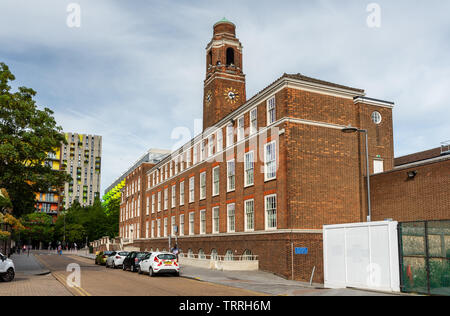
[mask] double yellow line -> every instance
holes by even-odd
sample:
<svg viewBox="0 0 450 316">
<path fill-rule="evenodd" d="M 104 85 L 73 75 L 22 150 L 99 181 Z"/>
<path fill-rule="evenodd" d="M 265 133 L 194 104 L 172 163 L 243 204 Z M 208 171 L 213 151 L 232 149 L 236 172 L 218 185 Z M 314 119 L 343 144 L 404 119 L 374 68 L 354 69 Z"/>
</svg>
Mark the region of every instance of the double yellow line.
<svg viewBox="0 0 450 316">
<path fill-rule="evenodd" d="M 84 289 L 80 287 L 75 286 L 70 288 L 67 284 L 67 277 L 66 277 L 62 274 L 54 272 L 52 272 L 50 266 L 43 260 L 37 256 L 34 257 L 39 260 L 51 273 L 55 278 L 58 281 L 71 292 L 76 292 L 74 293 L 78 296 L 92 296 L 91 294 Z M 70 291 L 73 289 L 75 291 Z"/>
</svg>

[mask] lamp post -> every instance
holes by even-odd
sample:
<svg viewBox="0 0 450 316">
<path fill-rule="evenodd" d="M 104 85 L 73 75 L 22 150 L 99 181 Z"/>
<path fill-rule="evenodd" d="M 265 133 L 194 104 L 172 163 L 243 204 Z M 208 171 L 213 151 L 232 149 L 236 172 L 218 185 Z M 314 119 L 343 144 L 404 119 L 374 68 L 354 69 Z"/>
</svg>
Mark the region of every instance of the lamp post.
<svg viewBox="0 0 450 316">
<path fill-rule="evenodd" d="M 344 133 L 364 133 L 365 135 L 365 145 L 366 167 L 367 189 L 367 198 L 368 212 L 367 221 L 370 222 L 371 220 L 371 209 L 370 188 L 370 173 L 369 164 L 368 143 L 368 130 L 355 128 L 350 125 L 349 126 L 342 129 L 341 131 Z"/>
</svg>

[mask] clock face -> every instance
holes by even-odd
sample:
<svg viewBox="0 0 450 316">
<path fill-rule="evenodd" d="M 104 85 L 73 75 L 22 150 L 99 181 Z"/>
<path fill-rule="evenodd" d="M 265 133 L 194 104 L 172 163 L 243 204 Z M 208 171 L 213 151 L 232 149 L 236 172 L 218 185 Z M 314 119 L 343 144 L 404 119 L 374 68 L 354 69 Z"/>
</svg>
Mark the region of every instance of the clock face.
<svg viewBox="0 0 450 316">
<path fill-rule="evenodd" d="M 235 104 L 239 99 L 239 94 L 237 90 L 233 88 L 227 88 L 224 93 L 225 99 L 226 99 L 228 103 Z"/>
</svg>

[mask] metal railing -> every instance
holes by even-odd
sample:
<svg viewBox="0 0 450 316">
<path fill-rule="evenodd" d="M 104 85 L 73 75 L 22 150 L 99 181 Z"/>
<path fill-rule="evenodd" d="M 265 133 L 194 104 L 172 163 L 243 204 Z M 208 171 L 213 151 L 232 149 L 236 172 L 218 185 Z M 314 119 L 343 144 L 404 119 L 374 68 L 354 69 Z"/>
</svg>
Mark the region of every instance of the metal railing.
<svg viewBox="0 0 450 316">
<path fill-rule="evenodd" d="M 259 256 L 255 255 L 239 255 L 227 256 L 199 254 L 180 253 L 178 257 L 189 259 L 209 260 L 220 261 L 257 261 Z"/>
</svg>

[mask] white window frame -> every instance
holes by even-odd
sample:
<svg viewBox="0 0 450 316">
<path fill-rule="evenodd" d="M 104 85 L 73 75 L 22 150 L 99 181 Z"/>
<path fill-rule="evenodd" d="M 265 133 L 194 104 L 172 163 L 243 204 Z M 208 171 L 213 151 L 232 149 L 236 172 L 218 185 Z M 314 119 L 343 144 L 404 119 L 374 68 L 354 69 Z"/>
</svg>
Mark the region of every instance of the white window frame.
<svg viewBox="0 0 450 316">
<path fill-rule="evenodd" d="M 220 166 L 217 166 L 212 169 L 212 196 L 216 196 L 219 195 L 220 191 Z M 215 177 L 216 171 L 217 173 L 217 178 Z M 218 181 L 216 183 L 215 179 L 216 180 Z M 216 185 L 217 183 L 217 187 Z"/>
<path fill-rule="evenodd" d="M 157 219 L 157 237 L 160 238 L 161 236 L 161 219 Z"/>
<path fill-rule="evenodd" d="M 250 131 L 250 135 L 256 134 L 257 132 L 258 127 L 257 118 L 257 108 L 253 108 L 249 113 Z"/>
<path fill-rule="evenodd" d="M 155 220 L 152 220 L 151 231 L 151 238 L 155 238 Z"/>
<path fill-rule="evenodd" d="M 237 119 L 237 143 L 245 138 L 245 121 L 244 116 L 242 116 Z"/>
<path fill-rule="evenodd" d="M 267 127 L 275 122 L 276 122 L 276 102 L 275 95 L 267 100 L 266 110 L 267 116 Z M 273 116 L 270 114 L 273 113 Z"/>
<path fill-rule="evenodd" d="M 199 184 L 200 188 L 200 200 L 202 200 L 206 199 L 206 171 L 205 171 L 201 173 L 200 174 L 200 179 Z"/>
<path fill-rule="evenodd" d="M 146 200 L 147 203 L 146 204 L 146 215 L 149 215 L 150 207 L 150 199 L 147 195 Z"/>
<path fill-rule="evenodd" d="M 271 194 L 273 195 L 266 195 L 264 198 L 264 208 L 265 226 L 265 230 L 276 230 L 277 228 L 277 222 L 278 224 L 277 217 L 278 213 L 277 196 L 276 194 Z M 269 225 L 268 206 L 268 200 L 274 198 L 275 206 L 275 226 Z"/>
<path fill-rule="evenodd" d="M 201 235 L 205 235 L 206 233 L 206 211 L 205 209 L 200 211 L 200 233 Z"/>
<path fill-rule="evenodd" d="M 189 235 L 191 236 L 195 235 L 195 212 L 190 212 L 189 215 Z"/>
<path fill-rule="evenodd" d="M 277 175 L 277 144 L 275 140 L 269 142 L 264 145 L 264 177 L 265 181 L 268 181 L 276 179 Z M 267 160 L 267 148 L 273 145 L 274 147 L 274 160 L 268 161 Z M 269 163 L 274 163 L 275 165 L 274 175 L 269 177 L 268 174 L 268 169 Z"/>
<path fill-rule="evenodd" d="M 195 145 L 193 148 L 193 165 L 196 165 L 197 164 L 198 154 L 198 145 Z"/>
<path fill-rule="evenodd" d="M 185 182 L 183 181 L 181 182 L 180 183 L 180 201 L 179 205 L 182 206 L 184 205 L 185 201 L 185 192 L 184 194 L 185 188 L 184 189 Z"/>
<path fill-rule="evenodd" d="M 195 199 L 195 176 L 191 176 L 193 177 L 189 178 L 189 203 L 194 203 Z"/>
<path fill-rule="evenodd" d="M 184 224 L 185 216 L 186 215 L 182 214 L 180 216 L 180 223 L 179 232 L 179 236 L 184 236 Z"/>
<path fill-rule="evenodd" d="M 176 185 L 172 185 L 171 188 L 171 207 L 172 209 L 176 207 Z"/>
<path fill-rule="evenodd" d="M 168 194 L 168 187 L 166 188 L 164 188 L 164 210 L 167 210 L 168 208 L 169 197 Z"/>
<path fill-rule="evenodd" d="M 161 209 L 162 205 L 162 191 L 158 191 L 158 212 L 161 212 L 162 208 Z"/>
<path fill-rule="evenodd" d="M 236 184 L 236 168 L 235 159 L 232 159 L 227 161 L 227 192 L 232 192 L 235 190 Z M 233 163 L 233 173 L 231 176 L 230 171 L 230 163 Z M 231 180 L 231 177 L 233 177 L 233 187 L 229 186 L 232 184 L 230 180 Z"/>
<path fill-rule="evenodd" d="M 214 154 L 214 139 L 212 135 L 208 137 L 208 157 L 212 157 Z"/>
<path fill-rule="evenodd" d="M 223 149 L 223 140 L 222 129 L 218 129 L 218 131 L 216 133 L 216 153 L 219 152 L 221 152 Z"/>
<path fill-rule="evenodd" d="M 227 148 L 231 147 L 234 143 L 234 128 L 233 124 L 230 124 L 226 126 L 226 146 Z"/>
<path fill-rule="evenodd" d="M 175 237 L 176 233 L 175 231 L 176 223 L 176 218 L 177 217 L 173 216 L 171 218 L 171 236 L 174 237 Z"/>
<path fill-rule="evenodd" d="M 168 237 L 168 218 L 166 217 L 164 217 L 164 224 L 163 237 L 166 237 L 164 238 Z"/>
<path fill-rule="evenodd" d="M 154 194 L 152 194 L 152 214 L 155 213 L 156 195 Z"/>
<path fill-rule="evenodd" d="M 232 233 L 235 232 L 236 218 L 236 212 L 235 203 L 229 203 L 231 204 L 227 204 L 227 231 L 228 233 Z M 233 211 L 232 217 L 231 215 L 231 211 Z M 231 220 L 232 218 L 232 222 Z"/>
<path fill-rule="evenodd" d="M 255 219 L 255 214 L 254 199 L 244 200 L 244 227 L 245 231 L 254 231 Z M 249 208 L 250 204 L 252 208 L 251 211 L 251 226 L 249 229 L 249 217 L 250 211 L 249 213 Z"/>
<path fill-rule="evenodd" d="M 218 206 L 212 208 L 212 233 L 214 234 L 218 234 L 220 230 L 220 207 Z M 217 211 L 217 215 L 216 217 L 216 213 Z"/>
<path fill-rule="evenodd" d="M 254 185 L 255 168 L 254 159 L 254 151 L 250 151 L 244 154 L 244 186 L 246 187 Z M 251 181 L 250 183 L 249 179 L 250 169 L 251 171 Z"/>
</svg>

